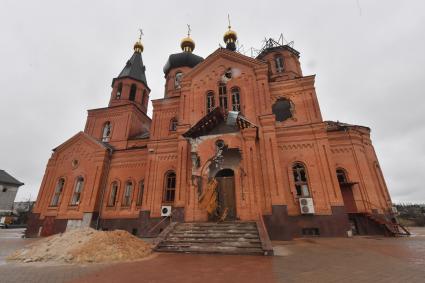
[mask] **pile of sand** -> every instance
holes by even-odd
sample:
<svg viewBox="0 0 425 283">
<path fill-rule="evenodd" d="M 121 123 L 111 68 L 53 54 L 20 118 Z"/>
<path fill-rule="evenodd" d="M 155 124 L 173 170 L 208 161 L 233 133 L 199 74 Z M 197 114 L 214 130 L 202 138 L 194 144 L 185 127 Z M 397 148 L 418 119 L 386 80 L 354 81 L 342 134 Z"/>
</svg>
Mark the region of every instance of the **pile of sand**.
<svg viewBox="0 0 425 283">
<path fill-rule="evenodd" d="M 140 259 L 150 254 L 152 250 L 151 245 L 125 231 L 120 230 L 112 231 L 99 231 L 89 228 L 70 230 L 64 233 L 51 236 L 40 240 L 22 249 L 17 251 L 7 258 L 10 260 L 25 262 L 58 262 L 81 263 L 96 262 L 94 263 L 117 261 L 127 261 Z"/>
</svg>

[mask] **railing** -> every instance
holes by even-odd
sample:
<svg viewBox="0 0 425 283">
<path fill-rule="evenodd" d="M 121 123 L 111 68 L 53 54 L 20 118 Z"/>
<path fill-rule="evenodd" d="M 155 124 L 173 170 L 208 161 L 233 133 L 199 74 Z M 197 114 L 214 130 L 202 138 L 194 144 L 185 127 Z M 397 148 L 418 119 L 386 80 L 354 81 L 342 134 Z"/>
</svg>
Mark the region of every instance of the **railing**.
<svg viewBox="0 0 425 283">
<path fill-rule="evenodd" d="M 393 222 L 392 220 L 388 220 L 385 216 L 372 214 L 368 212 L 365 213 L 366 217 L 375 222 L 378 224 L 383 225 L 386 229 L 388 231 L 394 236 L 399 235 L 411 235 L 410 231 L 405 227 L 397 222 Z"/>
<path fill-rule="evenodd" d="M 153 226 L 148 232 L 148 234 L 149 234 L 157 228 L 160 224 L 165 223 L 163 222 L 169 218 L 170 220 L 170 224 L 172 221 L 172 212 L 169 216 L 165 216 L 162 220 Z"/>
<path fill-rule="evenodd" d="M 262 248 L 264 252 L 264 255 L 267 255 L 272 256 L 274 253 L 273 249 L 267 230 L 266 225 L 265 225 L 261 211 L 257 208 L 258 217 L 258 221 L 256 222 L 261 242 Z"/>
<path fill-rule="evenodd" d="M 346 211 L 349 213 L 355 213 L 360 212 L 358 213 L 364 212 L 368 213 L 369 212 L 369 208 L 372 209 L 377 209 L 377 210 L 381 209 L 380 207 L 374 204 L 369 201 L 365 200 L 354 200 L 355 206 L 355 211 Z"/>
</svg>

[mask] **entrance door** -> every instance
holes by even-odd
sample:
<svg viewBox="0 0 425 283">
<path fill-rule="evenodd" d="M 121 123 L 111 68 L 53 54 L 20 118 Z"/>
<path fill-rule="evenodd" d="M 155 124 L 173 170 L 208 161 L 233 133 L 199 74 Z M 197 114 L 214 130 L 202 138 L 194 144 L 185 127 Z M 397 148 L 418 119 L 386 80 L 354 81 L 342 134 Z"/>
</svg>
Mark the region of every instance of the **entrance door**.
<svg viewBox="0 0 425 283">
<path fill-rule="evenodd" d="M 230 169 L 223 169 L 216 173 L 217 186 L 217 190 L 218 194 L 217 196 L 218 208 L 217 206 L 218 218 L 220 218 L 225 212 L 227 207 L 227 215 L 225 220 L 236 220 L 236 207 L 235 192 L 234 171 Z"/>
<path fill-rule="evenodd" d="M 336 170 L 336 173 L 340 188 L 346 212 L 349 213 L 353 213 L 357 212 L 355 198 L 354 200 L 353 189 L 353 182 L 349 182 L 347 176 L 345 169 L 340 168 Z"/>
<path fill-rule="evenodd" d="M 345 208 L 347 213 L 353 213 L 357 212 L 356 206 L 352 189 L 352 186 L 348 185 L 340 185 L 342 195 Z"/>
</svg>

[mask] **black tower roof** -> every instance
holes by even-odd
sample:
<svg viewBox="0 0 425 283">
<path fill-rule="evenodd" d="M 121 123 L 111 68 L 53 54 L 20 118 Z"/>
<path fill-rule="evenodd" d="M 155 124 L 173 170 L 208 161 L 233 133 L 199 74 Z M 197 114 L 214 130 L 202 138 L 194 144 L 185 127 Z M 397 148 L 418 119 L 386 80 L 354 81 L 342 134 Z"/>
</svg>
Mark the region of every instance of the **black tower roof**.
<svg viewBox="0 0 425 283">
<path fill-rule="evenodd" d="M 133 56 L 128 60 L 125 66 L 118 76 L 118 77 L 113 79 L 112 85 L 113 85 L 115 80 L 117 79 L 124 78 L 130 78 L 138 81 L 144 83 L 146 87 L 148 87 L 145 72 L 146 69 L 143 63 L 142 57 L 140 52 L 134 52 Z"/>
</svg>

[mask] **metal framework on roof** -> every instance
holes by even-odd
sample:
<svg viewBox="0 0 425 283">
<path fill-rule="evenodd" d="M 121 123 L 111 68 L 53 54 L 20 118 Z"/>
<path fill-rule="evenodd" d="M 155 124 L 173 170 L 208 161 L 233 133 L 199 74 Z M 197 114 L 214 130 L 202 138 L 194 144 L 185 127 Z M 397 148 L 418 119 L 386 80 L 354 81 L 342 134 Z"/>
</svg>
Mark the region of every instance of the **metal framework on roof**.
<svg viewBox="0 0 425 283">
<path fill-rule="evenodd" d="M 286 40 L 283 36 L 283 34 L 280 34 L 279 38 L 276 40 L 272 38 L 266 38 L 263 40 L 263 44 L 261 48 L 259 49 L 251 48 L 251 57 L 259 59 L 269 51 L 276 49 L 281 48 L 285 49 L 293 53 L 297 56 L 299 57 L 299 52 L 293 48 L 294 44 L 294 41 L 288 42 Z"/>
</svg>

